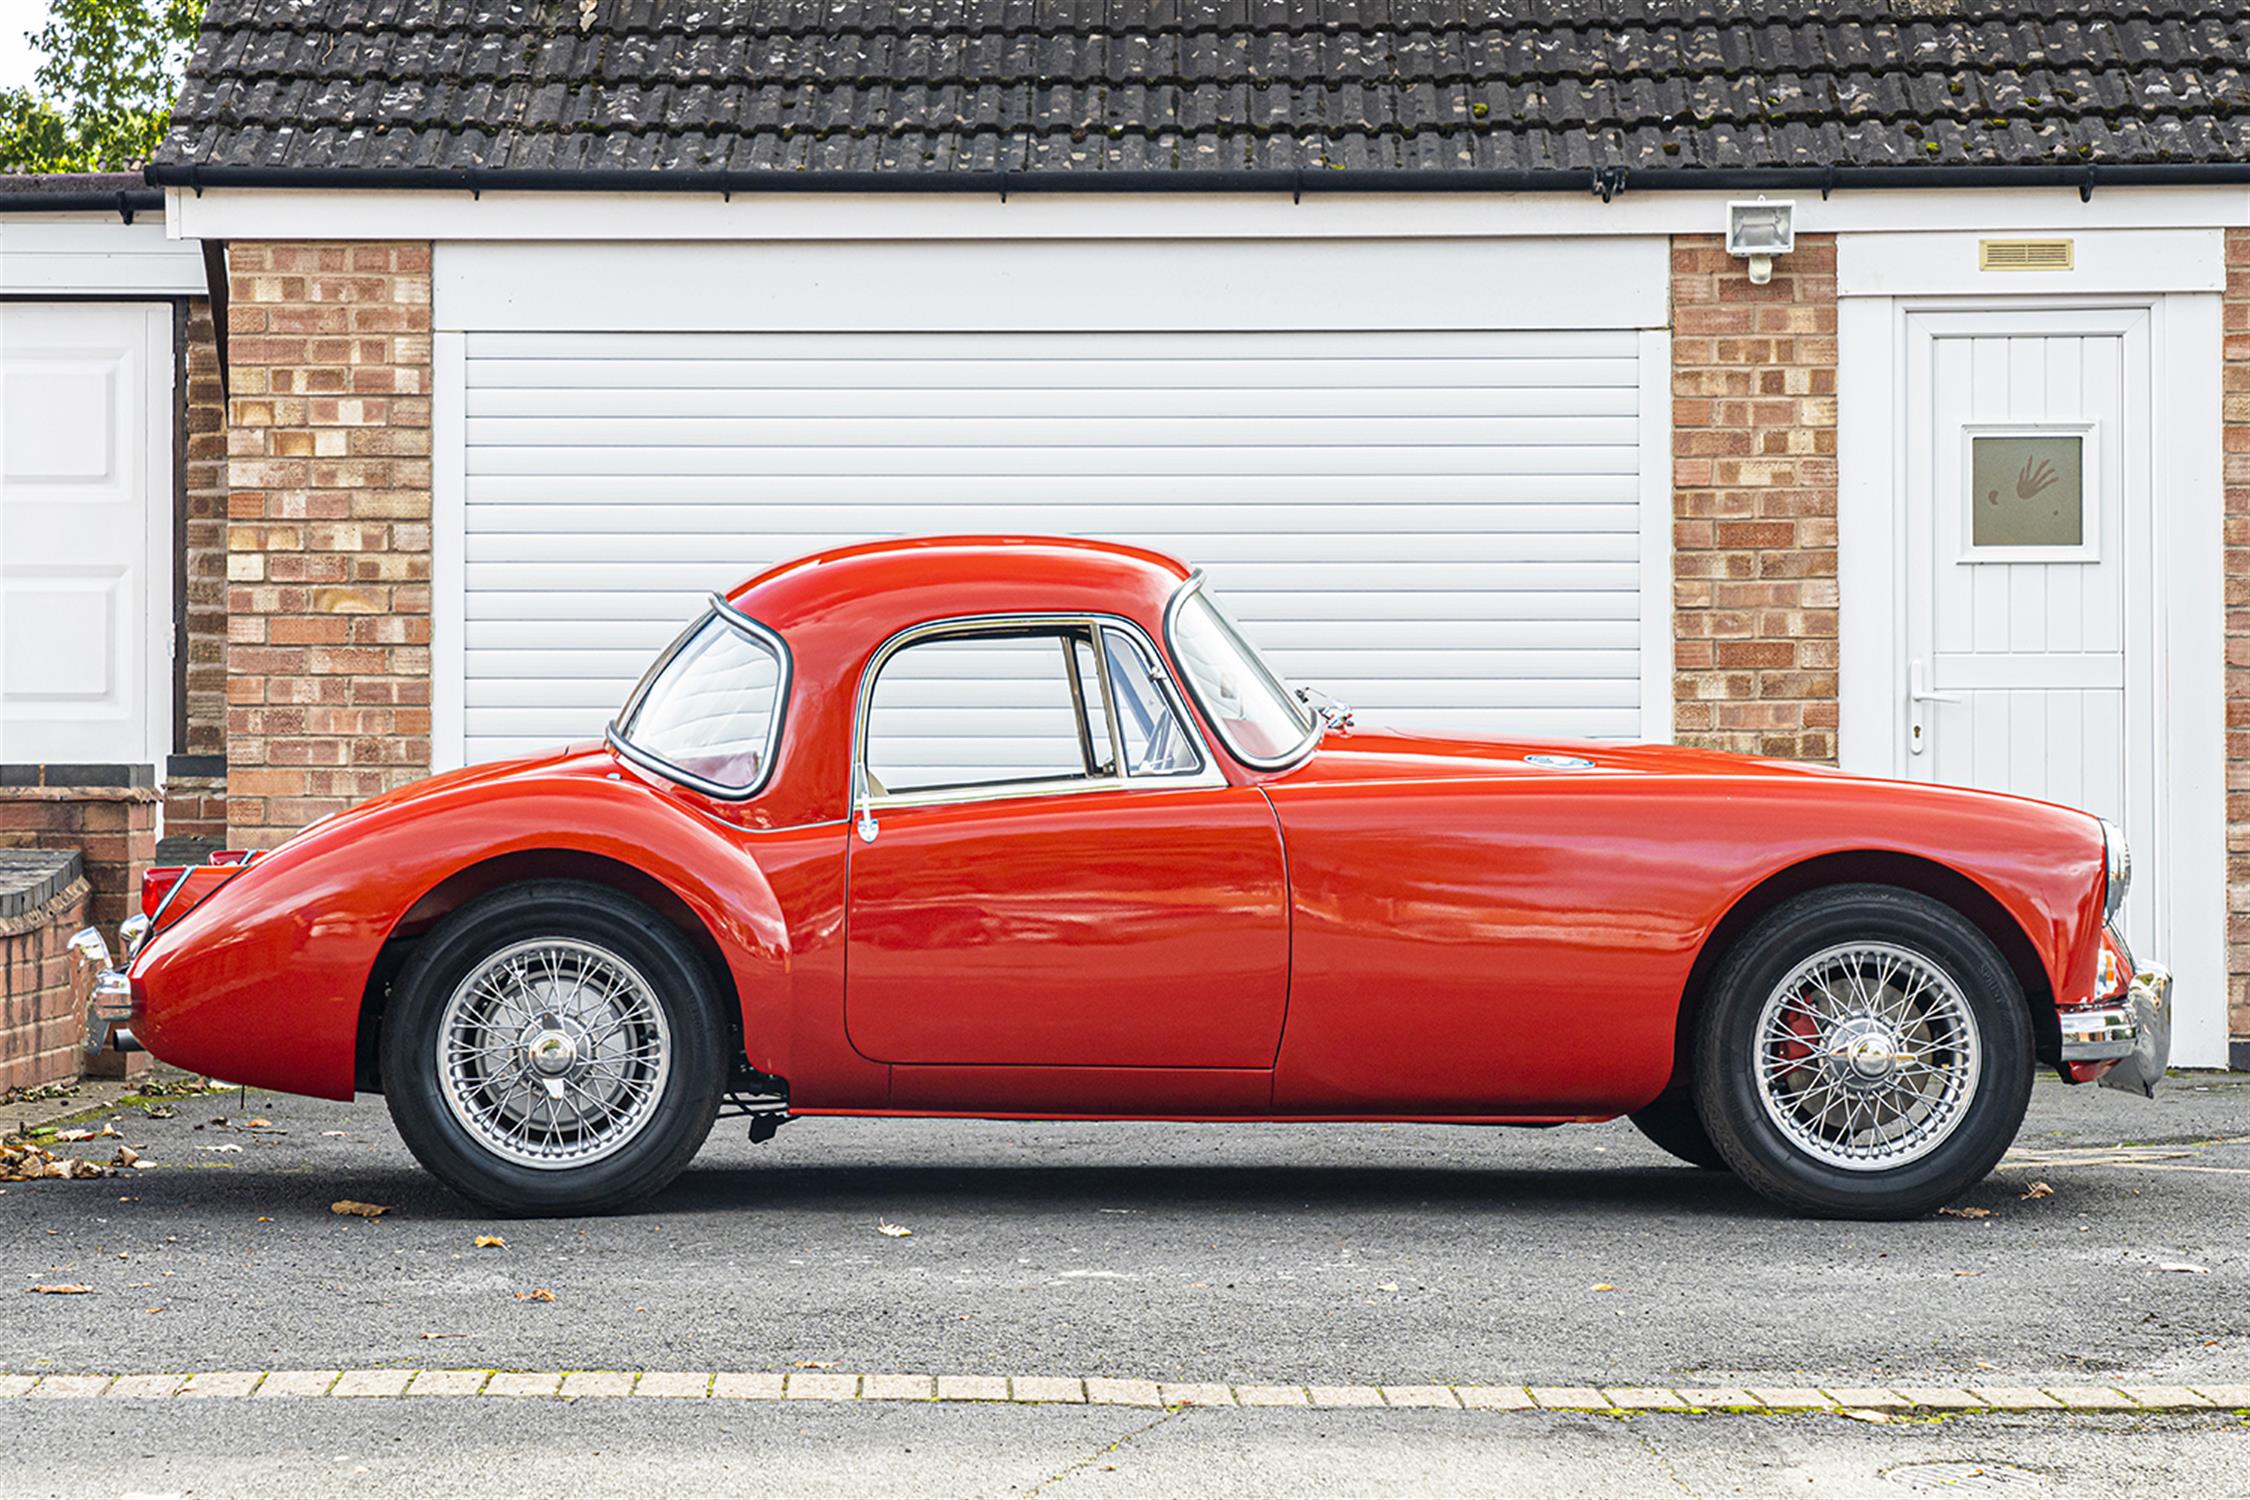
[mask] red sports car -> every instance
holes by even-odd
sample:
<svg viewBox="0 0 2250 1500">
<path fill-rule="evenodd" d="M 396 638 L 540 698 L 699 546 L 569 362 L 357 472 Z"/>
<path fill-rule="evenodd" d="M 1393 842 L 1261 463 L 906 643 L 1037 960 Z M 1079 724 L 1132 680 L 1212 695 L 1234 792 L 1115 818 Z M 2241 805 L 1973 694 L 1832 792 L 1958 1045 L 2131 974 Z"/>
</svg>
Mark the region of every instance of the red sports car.
<svg viewBox="0 0 2250 1500">
<path fill-rule="evenodd" d="M 1984 1177 L 2020 1127 L 2035 1067 L 2149 1090 L 2167 1060 L 2169 978 L 2136 969 L 2113 925 L 2131 868 L 2119 832 L 2085 813 L 2032 801 L 1679 748 L 1412 736 L 1356 726 L 1343 706 L 1282 681 L 1189 568 L 1153 552 L 1074 540 L 974 538 L 875 543 L 779 565 L 711 604 L 653 664 L 598 743 L 437 775 L 312 826 L 271 850 L 150 875 L 125 970 L 93 986 L 90 1045 L 141 1045 L 188 1070 L 332 1099 L 381 1090 L 407 1144 L 435 1175 L 482 1204 L 526 1214 L 611 1210 L 670 1181 L 729 1107 L 762 1139 L 795 1114 L 1544 1124 L 1629 1117 L 1661 1147 L 1805 1213 L 1876 1218 L 1926 1213 Z"/>
</svg>

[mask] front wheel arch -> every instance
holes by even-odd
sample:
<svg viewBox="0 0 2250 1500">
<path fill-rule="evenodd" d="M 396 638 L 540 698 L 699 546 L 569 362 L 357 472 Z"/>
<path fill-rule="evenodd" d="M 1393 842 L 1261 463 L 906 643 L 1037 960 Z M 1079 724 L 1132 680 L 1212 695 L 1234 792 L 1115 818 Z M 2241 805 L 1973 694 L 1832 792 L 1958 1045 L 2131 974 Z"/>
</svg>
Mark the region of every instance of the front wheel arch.
<svg viewBox="0 0 2250 1500">
<path fill-rule="evenodd" d="M 1818 856 L 1773 873 L 1741 895 L 1706 936 L 1683 987 L 1676 1016 L 1672 1074 L 1664 1090 L 1669 1094 L 1685 1088 L 1693 1072 L 1694 1049 L 1712 978 L 1732 947 L 1765 916 L 1790 900 L 1814 890 L 1841 885 L 1884 885 L 1912 892 L 1945 904 L 1978 928 L 2006 960 L 2024 997 L 2038 1060 L 2052 1064 L 2060 1055 L 2060 1032 L 2052 984 L 2037 951 L 2024 930 L 1988 890 L 1950 866 L 1918 856 L 1887 850 L 1860 850 Z"/>
<path fill-rule="evenodd" d="M 420 897 L 392 927 L 370 970 L 361 998 L 355 1044 L 355 1089 L 381 1094 L 380 1036 L 392 986 L 420 940 L 454 912 L 502 888 L 537 881 L 572 881 L 606 888 L 643 905 L 666 922 L 696 954 L 721 1000 L 736 1074 L 748 1069 L 739 987 L 718 942 L 702 918 L 676 891 L 650 874 L 624 862 L 583 850 L 560 847 L 518 851 L 473 862 L 452 873 Z"/>
</svg>

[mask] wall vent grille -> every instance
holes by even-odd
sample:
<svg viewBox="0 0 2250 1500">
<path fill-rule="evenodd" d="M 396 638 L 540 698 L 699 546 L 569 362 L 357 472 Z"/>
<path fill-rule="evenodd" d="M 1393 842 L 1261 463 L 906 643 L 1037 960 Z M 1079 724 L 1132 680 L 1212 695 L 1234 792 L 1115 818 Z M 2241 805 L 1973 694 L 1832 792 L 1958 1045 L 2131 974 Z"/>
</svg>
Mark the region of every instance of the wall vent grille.
<svg viewBox="0 0 2250 1500">
<path fill-rule="evenodd" d="M 1979 269 L 1983 271 L 2069 271 L 2074 266 L 2074 240 L 2063 238 L 2053 239 L 1983 239 L 1979 241 Z"/>
</svg>

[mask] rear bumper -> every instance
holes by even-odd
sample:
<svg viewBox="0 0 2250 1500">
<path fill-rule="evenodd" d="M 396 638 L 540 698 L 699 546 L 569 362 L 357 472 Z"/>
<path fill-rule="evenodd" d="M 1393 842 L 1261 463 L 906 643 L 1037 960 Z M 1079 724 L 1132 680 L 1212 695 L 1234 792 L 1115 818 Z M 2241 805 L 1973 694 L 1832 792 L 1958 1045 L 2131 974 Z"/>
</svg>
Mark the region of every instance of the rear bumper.
<svg viewBox="0 0 2250 1500">
<path fill-rule="evenodd" d="M 2122 998 L 2108 1004 L 2061 1011 L 2061 1059 L 2066 1075 L 2081 1081 L 2090 1074 L 2104 1086 L 2136 1092 L 2152 1097 L 2170 1059 L 2172 975 L 2160 967 L 2152 966 L 2137 973 Z"/>
</svg>

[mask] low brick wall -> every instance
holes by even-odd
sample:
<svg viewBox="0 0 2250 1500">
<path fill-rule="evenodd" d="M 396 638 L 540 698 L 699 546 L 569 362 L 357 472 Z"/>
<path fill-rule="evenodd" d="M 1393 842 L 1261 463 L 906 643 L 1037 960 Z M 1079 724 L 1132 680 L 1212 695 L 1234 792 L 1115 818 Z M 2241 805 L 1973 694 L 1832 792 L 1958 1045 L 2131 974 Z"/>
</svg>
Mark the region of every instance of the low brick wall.
<svg viewBox="0 0 2250 1500">
<path fill-rule="evenodd" d="M 0 849 L 27 847 L 78 852 L 82 856 L 84 877 L 92 892 L 88 920 L 113 936 L 117 924 L 138 909 L 140 876 L 154 862 L 157 806 L 161 794 L 149 787 L 34 786 L 0 786 Z"/>
<path fill-rule="evenodd" d="M 78 1076 L 81 1063 L 82 1021 L 72 1000 L 70 937 L 86 924 L 91 895 L 78 856 L 67 851 L 0 851 L 0 1090 L 30 1086 Z"/>
</svg>

